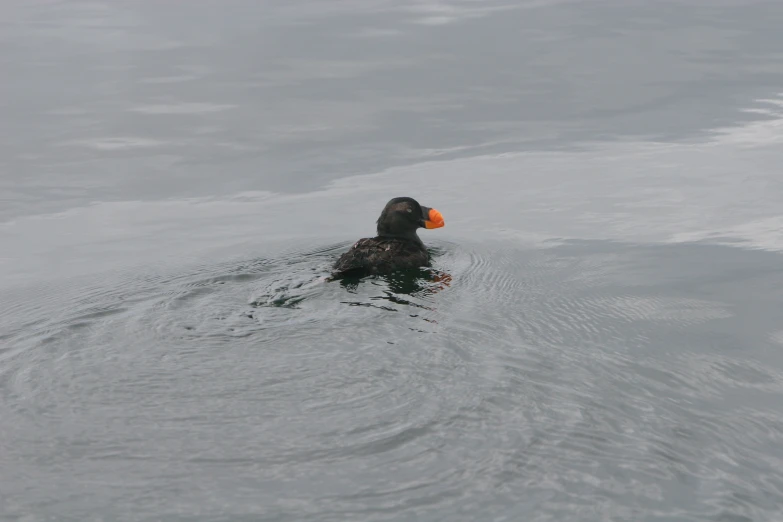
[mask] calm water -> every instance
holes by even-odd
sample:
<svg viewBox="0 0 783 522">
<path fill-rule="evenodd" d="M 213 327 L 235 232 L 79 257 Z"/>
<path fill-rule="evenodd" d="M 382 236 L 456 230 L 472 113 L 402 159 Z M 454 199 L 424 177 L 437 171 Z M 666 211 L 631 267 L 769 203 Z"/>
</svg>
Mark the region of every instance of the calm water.
<svg viewBox="0 0 783 522">
<path fill-rule="evenodd" d="M 783 176 L 783 4 L 776 0 L 661 1 L 447 0 L 109 2 L 10 0 L 0 7 L 0 520 L 258 521 L 783 520 Z M 355 240 L 372 234 L 378 213 L 388 198 L 409 195 L 443 212 L 447 227 L 420 233 L 433 252 L 436 272 L 343 284 L 325 281 L 330 262 Z"/>
</svg>

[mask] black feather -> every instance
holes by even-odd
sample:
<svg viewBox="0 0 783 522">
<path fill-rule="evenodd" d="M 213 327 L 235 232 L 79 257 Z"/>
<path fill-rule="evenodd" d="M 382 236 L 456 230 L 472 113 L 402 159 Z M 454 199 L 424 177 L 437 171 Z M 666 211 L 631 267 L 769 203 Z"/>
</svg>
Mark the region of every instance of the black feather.
<svg viewBox="0 0 783 522">
<path fill-rule="evenodd" d="M 333 272 L 335 276 L 346 275 L 373 275 L 388 274 L 396 271 L 429 266 L 429 254 L 426 248 L 421 242 L 417 242 L 406 239 L 376 237 L 360 239 L 346 252 L 335 263 Z"/>
<path fill-rule="evenodd" d="M 335 262 L 333 269 L 333 277 L 389 274 L 397 271 L 430 266 L 429 253 L 417 234 L 417 229 L 423 227 L 427 218 L 425 211 L 417 201 L 411 198 L 404 197 L 392 199 L 388 202 L 377 221 L 377 237 L 365 238 L 358 241 Z"/>
</svg>

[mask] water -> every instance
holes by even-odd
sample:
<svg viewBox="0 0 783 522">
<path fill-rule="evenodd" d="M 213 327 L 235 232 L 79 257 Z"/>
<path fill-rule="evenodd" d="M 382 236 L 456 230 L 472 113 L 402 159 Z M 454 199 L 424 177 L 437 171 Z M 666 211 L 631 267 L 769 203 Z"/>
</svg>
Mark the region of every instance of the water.
<svg viewBox="0 0 783 522">
<path fill-rule="evenodd" d="M 783 357 L 780 178 L 783 155 L 783 5 L 775 1 L 585 2 L 554 1 L 334 2 L 103 2 L 13 1 L 0 5 L 0 202 L 0 520 L 342 520 L 780 520 L 783 503 Z M 326 281 L 329 264 L 357 238 L 370 235 L 383 203 L 403 194 L 443 211 L 447 227 L 420 233 L 435 255 L 433 271 L 348 284 Z"/>
</svg>

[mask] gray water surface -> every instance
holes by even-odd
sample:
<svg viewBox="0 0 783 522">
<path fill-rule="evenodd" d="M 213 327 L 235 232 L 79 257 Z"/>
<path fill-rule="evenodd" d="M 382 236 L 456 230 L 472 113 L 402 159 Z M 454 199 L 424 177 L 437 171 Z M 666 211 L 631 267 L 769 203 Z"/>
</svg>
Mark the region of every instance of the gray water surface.
<svg viewBox="0 0 783 522">
<path fill-rule="evenodd" d="M 385 1 L 11 1 L 0 5 L 0 489 L 1 520 L 316 520 L 780 520 L 783 504 L 783 268 L 781 264 L 783 212 L 783 4 L 775 1 Z M 372 234 L 376 217 L 388 198 L 409 195 L 445 214 L 446 228 L 420 233 L 433 252 L 433 272 L 345 283 L 326 281 L 329 264 L 355 240 Z"/>
</svg>

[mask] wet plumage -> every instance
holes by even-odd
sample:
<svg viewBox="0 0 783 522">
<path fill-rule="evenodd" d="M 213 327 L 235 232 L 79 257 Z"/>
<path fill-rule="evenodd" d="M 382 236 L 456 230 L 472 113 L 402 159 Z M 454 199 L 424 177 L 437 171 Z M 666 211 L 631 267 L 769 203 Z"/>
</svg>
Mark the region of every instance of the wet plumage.
<svg viewBox="0 0 783 522">
<path fill-rule="evenodd" d="M 443 218 L 437 210 L 422 206 L 412 198 L 403 197 L 393 199 L 386 205 L 377 221 L 377 235 L 372 238 L 364 238 L 359 240 L 337 260 L 333 268 L 333 275 L 338 277 L 348 275 L 371 275 L 388 274 L 396 271 L 429 266 L 429 253 L 417 234 L 418 228 L 438 228 L 444 226 Z"/>
</svg>

